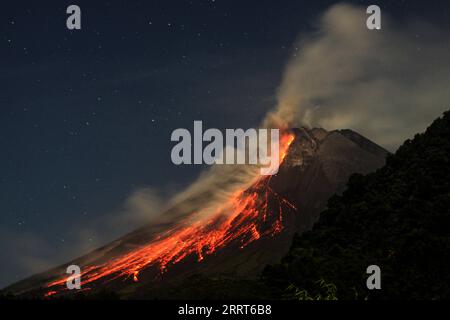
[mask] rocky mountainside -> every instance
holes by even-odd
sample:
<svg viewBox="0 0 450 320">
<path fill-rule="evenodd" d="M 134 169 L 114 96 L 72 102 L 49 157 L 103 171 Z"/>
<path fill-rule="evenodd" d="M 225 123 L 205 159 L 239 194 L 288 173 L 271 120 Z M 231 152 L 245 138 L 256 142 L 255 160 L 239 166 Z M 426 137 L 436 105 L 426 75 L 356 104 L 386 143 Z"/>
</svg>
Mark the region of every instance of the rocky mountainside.
<svg viewBox="0 0 450 320">
<path fill-rule="evenodd" d="M 354 173 L 366 174 L 375 170 L 383 165 L 388 152 L 352 130 L 329 131 L 314 129 L 297 128 L 291 130 L 294 137 L 277 175 L 260 180 L 239 196 L 230 211 L 205 225 L 180 228 L 172 224 L 163 224 L 146 226 L 78 259 L 62 266 L 14 284 L 3 291 L 26 297 L 49 297 L 72 296 L 74 292 L 65 289 L 65 268 L 71 264 L 78 264 L 86 273 L 82 274 L 83 287 L 82 292 L 87 295 L 107 290 L 122 298 L 146 298 L 157 297 L 157 289 L 178 282 L 193 274 L 216 275 L 226 275 L 249 278 L 256 277 L 268 263 L 279 261 L 288 251 L 294 234 L 310 230 L 319 217 L 320 212 L 324 210 L 331 195 L 342 192 L 350 175 Z M 177 209 L 183 208 L 182 203 Z"/>
<path fill-rule="evenodd" d="M 394 155 L 388 156 L 385 166 L 373 173 L 364 176 L 356 174 L 350 178 L 344 193 L 330 199 L 327 209 L 320 214 L 320 219 L 311 231 L 295 237 L 288 254 L 280 262 L 264 270 L 265 292 L 271 292 L 272 297 L 289 296 L 294 299 L 321 299 L 328 296 L 339 299 L 431 300 L 450 299 L 450 110 L 441 117 L 435 120 L 426 131 L 405 142 Z M 381 273 L 381 290 L 369 290 L 366 285 L 368 275 L 366 271 L 369 265 L 378 265 Z M 346 136 L 350 133 L 339 131 Z M 374 150 L 373 146 L 367 147 Z"/>
</svg>

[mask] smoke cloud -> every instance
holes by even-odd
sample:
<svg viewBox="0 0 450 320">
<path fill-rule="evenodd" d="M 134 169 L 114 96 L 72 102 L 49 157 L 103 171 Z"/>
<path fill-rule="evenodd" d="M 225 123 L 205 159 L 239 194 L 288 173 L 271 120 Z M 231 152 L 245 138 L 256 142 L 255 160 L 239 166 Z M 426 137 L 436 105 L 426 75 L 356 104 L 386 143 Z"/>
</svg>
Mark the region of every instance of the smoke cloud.
<svg viewBox="0 0 450 320">
<path fill-rule="evenodd" d="M 383 13 L 381 30 L 369 30 L 366 26 L 367 15 L 364 7 L 342 4 L 331 6 L 318 20 L 313 35 L 300 35 L 291 59 L 287 64 L 281 84 L 277 91 L 277 104 L 264 120 L 262 126 L 282 128 L 303 126 L 310 127 L 321 127 L 327 130 L 342 129 L 353 129 L 393 152 L 406 139 L 423 130 L 437 117 L 450 106 L 450 92 L 447 88 L 450 81 L 450 70 L 447 65 L 450 54 L 449 34 L 424 22 L 413 21 L 400 26 Z M 171 204 L 183 204 L 181 214 L 207 207 L 213 208 L 228 198 L 231 193 L 251 185 L 258 177 L 258 170 L 250 166 L 222 166 L 212 167 L 203 174 L 189 188 L 172 199 Z"/>
<path fill-rule="evenodd" d="M 447 64 L 450 53 L 449 33 L 424 22 L 414 21 L 399 25 L 382 12 L 382 30 L 367 30 L 366 25 L 367 15 L 364 8 L 340 4 L 330 8 L 317 22 L 317 31 L 311 36 L 301 36 L 285 71 L 282 83 L 278 90 L 278 105 L 266 121 L 278 123 L 288 122 L 292 126 L 322 127 L 328 130 L 348 128 L 355 130 L 379 144 L 393 151 L 406 139 L 423 130 L 437 117 L 450 106 L 450 91 L 448 87 L 450 80 L 450 69 Z"/>
<path fill-rule="evenodd" d="M 263 121 L 263 126 L 280 128 L 301 126 L 312 127 L 321 127 L 327 130 L 342 129 L 353 129 L 393 152 L 406 139 L 423 130 L 437 117 L 450 106 L 450 92 L 447 88 L 450 81 L 450 70 L 447 66 L 450 53 L 449 34 L 424 22 L 414 21 L 402 26 L 397 24 L 382 13 L 382 30 L 369 30 L 366 26 L 367 15 L 364 8 L 345 4 L 338 4 L 330 8 L 318 19 L 315 32 L 311 35 L 301 35 L 286 68 L 281 84 L 277 91 L 277 105 Z M 250 184 L 257 178 L 258 172 L 247 166 L 216 166 L 207 171 L 185 191 L 174 198 L 173 202 L 189 203 L 189 210 L 204 207 L 206 200 L 212 206 L 218 201 L 223 201 L 229 194 Z"/>
</svg>

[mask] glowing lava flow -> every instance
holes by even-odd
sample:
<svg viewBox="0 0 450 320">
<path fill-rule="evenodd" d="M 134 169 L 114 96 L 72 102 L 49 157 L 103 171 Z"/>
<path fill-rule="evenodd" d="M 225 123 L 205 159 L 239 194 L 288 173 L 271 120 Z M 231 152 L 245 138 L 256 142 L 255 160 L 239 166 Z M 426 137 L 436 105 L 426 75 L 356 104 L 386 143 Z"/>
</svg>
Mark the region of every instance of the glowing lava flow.
<svg viewBox="0 0 450 320">
<path fill-rule="evenodd" d="M 177 263 L 189 256 L 196 255 L 199 261 L 203 260 L 205 256 L 214 253 L 217 249 L 222 248 L 232 243 L 237 243 L 241 249 L 264 236 L 273 236 L 283 230 L 283 209 L 296 209 L 293 205 L 272 190 L 269 184 L 271 176 L 264 176 L 248 189 L 232 196 L 226 204 L 217 210 L 215 214 L 206 221 L 202 220 L 179 226 L 145 245 L 106 263 L 95 266 L 84 266 L 81 276 L 82 285 L 90 284 L 100 279 L 107 281 L 121 277 L 128 278 L 138 281 L 139 274 L 142 270 L 152 266 L 158 268 L 161 272 L 165 272 L 169 266 Z M 44 295 L 47 297 L 55 294 L 65 289 L 66 281 L 71 278 L 63 277 L 48 284 L 49 291 Z M 280 164 L 286 156 L 288 149 L 294 138 L 294 134 L 286 134 L 281 136 L 280 145 Z"/>
</svg>

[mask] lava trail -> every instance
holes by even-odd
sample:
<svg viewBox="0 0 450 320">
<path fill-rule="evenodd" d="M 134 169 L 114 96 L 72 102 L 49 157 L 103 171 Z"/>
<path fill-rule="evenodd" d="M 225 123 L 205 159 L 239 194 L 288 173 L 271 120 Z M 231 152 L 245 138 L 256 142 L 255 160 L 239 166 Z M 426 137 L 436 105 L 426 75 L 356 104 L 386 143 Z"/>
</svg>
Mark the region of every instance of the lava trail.
<svg viewBox="0 0 450 320">
<path fill-rule="evenodd" d="M 84 266 L 81 275 L 81 282 L 83 286 L 101 281 L 106 282 L 118 278 L 139 280 L 139 273 L 146 268 L 155 267 L 164 272 L 173 265 L 192 255 L 196 255 L 198 261 L 202 261 L 205 257 L 232 243 L 237 243 L 241 249 L 262 237 L 273 236 L 279 233 L 283 228 L 283 210 L 296 209 L 291 203 L 276 193 L 269 185 L 272 176 L 263 176 L 249 188 L 234 194 L 219 208 L 207 218 L 192 222 L 186 222 L 162 234 L 143 246 L 102 264 Z M 71 276 L 64 276 L 47 284 L 48 292 L 44 295 L 47 297 L 64 292 L 66 288 L 66 281 L 71 280 Z M 280 164 L 285 157 L 294 137 L 293 133 L 281 134 L 280 145 Z"/>
</svg>

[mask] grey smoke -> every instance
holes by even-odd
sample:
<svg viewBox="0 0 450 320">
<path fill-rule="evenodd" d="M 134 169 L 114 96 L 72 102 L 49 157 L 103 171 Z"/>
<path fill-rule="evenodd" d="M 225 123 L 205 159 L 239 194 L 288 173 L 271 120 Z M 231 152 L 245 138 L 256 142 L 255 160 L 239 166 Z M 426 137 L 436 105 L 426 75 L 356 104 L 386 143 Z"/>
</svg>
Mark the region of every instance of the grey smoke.
<svg viewBox="0 0 450 320">
<path fill-rule="evenodd" d="M 350 128 L 393 151 L 406 139 L 423 130 L 437 117 L 450 106 L 450 91 L 447 87 L 450 82 L 450 69 L 448 65 L 450 46 L 448 33 L 422 21 L 411 21 L 403 25 L 391 20 L 387 14 L 382 13 L 382 30 L 368 30 L 366 26 L 367 15 L 363 7 L 344 4 L 331 6 L 317 21 L 315 32 L 311 35 L 301 35 L 285 70 L 282 82 L 277 91 L 277 104 L 264 120 L 262 126 L 283 128 L 300 126 L 322 127 L 328 130 Z M 188 188 L 171 199 L 170 205 L 182 204 L 182 209 L 167 219 L 183 216 L 188 212 L 215 206 L 228 198 L 230 194 L 249 185 L 258 178 L 258 170 L 250 166 L 212 166 Z"/>
<path fill-rule="evenodd" d="M 277 104 L 263 122 L 263 127 L 322 127 L 328 130 L 351 128 L 393 152 L 404 140 L 423 130 L 437 117 L 450 106 L 450 69 L 447 61 L 450 56 L 449 33 L 421 21 L 413 21 L 400 25 L 391 20 L 387 14 L 382 14 L 382 30 L 368 30 L 366 26 L 367 15 L 364 7 L 342 4 L 331 6 L 318 20 L 313 35 L 301 35 L 285 70 L 282 82 L 277 91 Z M 213 206 L 216 201 L 223 201 L 230 193 L 251 183 L 259 173 L 250 167 L 214 166 L 208 170 L 186 190 L 171 200 L 175 203 L 188 202 L 192 210 L 204 206 L 206 201 Z"/>
<path fill-rule="evenodd" d="M 392 21 L 385 12 L 382 13 L 382 30 L 367 30 L 366 25 L 366 17 L 365 8 L 341 4 L 330 7 L 317 22 L 317 30 L 313 35 L 301 36 L 285 71 L 282 83 L 278 90 L 278 105 L 268 119 L 283 123 L 287 121 L 291 126 L 305 125 L 312 127 L 322 127 L 328 130 L 347 128 L 353 129 L 392 151 L 396 149 L 404 140 L 423 130 L 437 117 L 450 106 L 450 69 L 449 64 L 450 50 L 449 33 L 422 21 L 412 21 L 402 24 Z"/>
</svg>

